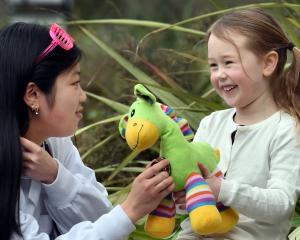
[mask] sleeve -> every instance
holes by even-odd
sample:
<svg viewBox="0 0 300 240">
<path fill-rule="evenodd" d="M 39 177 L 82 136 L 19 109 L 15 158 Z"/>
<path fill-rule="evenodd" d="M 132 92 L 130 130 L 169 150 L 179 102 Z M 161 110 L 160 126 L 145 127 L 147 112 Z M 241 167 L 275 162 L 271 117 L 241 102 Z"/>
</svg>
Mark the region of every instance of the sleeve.
<svg viewBox="0 0 300 240">
<path fill-rule="evenodd" d="M 66 139 L 60 145 L 55 147 L 62 149 L 63 154 L 56 154 L 59 167 L 58 170 L 58 175 L 55 181 L 51 184 L 43 184 L 43 188 L 45 192 L 45 206 L 51 217 L 56 223 L 61 233 L 65 233 L 75 224 L 84 221 L 94 221 L 104 214 L 108 213 L 113 208 L 107 197 L 108 195 L 106 190 L 103 185 L 97 182 L 95 176 L 94 171 L 84 165 L 79 155 L 78 151 L 73 144 L 70 139 Z"/>
<path fill-rule="evenodd" d="M 299 192 L 300 180 L 299 182 L 300 166 L 300 154 L 299 137 L 292 123 L 276 130 L 276 136 L 270 144 L 269 174 L 266 188 L 261 188 L 239 183 L 233 180 L 223 180 L 218 200 L 222 201 L 225 205 L 233 207 L 241 213 L 256 220 L 275 224 L 279 223 L 284 219 L 290 219 L 294 210 Z"/>
<path fill-rule="evenodd" d="M 21 211 L 20 212 L 20 227 L 22 234 L 22 236 L 15 233 L 13 233 L 10 239 L 11 240 L 24 240 L 22 239 L 31 240 L 50 240 L 49 236 L 45 233 L 39 233 L 39 226 L 37 222 L 32 215 L 27 214 Z"/>
<path fill-rule="evenodd" d="M 108 213 L 103 215 L 97 220 L 95 222 L 87 221 L 82 222 L 75 225 L 66 233 L 56 238 L 56 240 L 84 240 L 88 239 L 99 240 L 121 240 L 127 237 L 131 232 L 135 230 L 135 227 L 130 220 L 121 207 L 118 205 L 112 210 Z M 20 212 L 20 222 L 23 238 L 15 233 L 10 240 L 19 240 L 23 239 L 30 240 L 48 240 L 52 239 L 45 233 L 39 233 L 39 229 L 37 221 L 30 215 Z"/>
</svg>

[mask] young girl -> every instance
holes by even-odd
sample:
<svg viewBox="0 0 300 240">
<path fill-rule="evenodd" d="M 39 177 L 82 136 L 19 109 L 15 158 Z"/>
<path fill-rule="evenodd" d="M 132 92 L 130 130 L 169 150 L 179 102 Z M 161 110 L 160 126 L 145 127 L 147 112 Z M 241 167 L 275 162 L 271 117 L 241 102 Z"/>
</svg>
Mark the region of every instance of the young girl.
<svg viewBox="0 0 300 240">
<path fill-rule="evenodd" d="M 208 236 L 197 236 L 192 231 L 188 220 L 182 223 L 183 230 L 176 239 L 184 240 L 197 239 L 219 239 L 252 240 L 262 239 L 279 240 L 286 239 L 290 226 L 291 219 L 299 193 L 300 181 L 300 140 L 299 136 L 300 110 L 300 83 L 299 79 L 300 51 L 289 40 L 282 29 L 272 17 L 262 10 L 256 9 L 250 9 L 230 13 L 217 20 L 208 31 L 208 61 L 210 66 L 211 80 L 213 86 L 217 92 L 232 109 L 215 112 L 203 119 L 195 136 L 195 141 L 205 141 L 220 150 L 221 159 L 219 166 L 225 175 L 224 179 L 217 178 L 209 173 L 202 165 L 201 170 L 217 200 L 239 211 L 240 220 L 234 229 L 225 234 L 216 234 Z M 285 69 L 288 52 L 293 56 L 293 63 Z"/>
<path fill-rule="evenodd" d="M 107 193 L 103 185 L 97 182 L 93 171 L 83 165 L 78 152 L 68 136 L 74 133 L 82 116 L 83 109 L 82 104 L 86 100 L 86 96 L 80 85 L 80 67 L 79 63 L 81 52 L 72 39 L 64 30 L 54 23 L 49 32 L 47 28 L 33 24 L 17 23 L 3 29 L 0 33 L 0 192 L 1 199 L 0 210 L 0 240 L 17 239 L 36 240 L 53 239 L 56 235 L 63 234 L 57 239 L 104 239 L 115 240 L 122 239 L 135 229 L 133 223 L 154 209 L 165 195 L 173 190 L 173 182 L 166 172 L 160 172 L 169 162 L 163 161 L 147 169 L 137 177 L 127 198 L 123 203 L 113 209 L 107 198 Z"/>
</svg>

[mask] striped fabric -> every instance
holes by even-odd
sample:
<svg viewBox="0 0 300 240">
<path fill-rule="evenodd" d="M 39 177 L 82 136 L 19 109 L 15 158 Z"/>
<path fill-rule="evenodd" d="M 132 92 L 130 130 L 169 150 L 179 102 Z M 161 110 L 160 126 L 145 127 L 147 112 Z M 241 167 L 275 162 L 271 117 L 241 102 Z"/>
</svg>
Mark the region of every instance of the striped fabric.
<svg viewBox="0 0 300 240">
<path fill-rule="evenodd" d="M 159 216 L 164 217 L 170 218 L 175 216 L 176 208 L 175 209 L 175 204 L 172 198 L 172 196 L 170 193 L 169 195 L 165 197 L 156 209 L 152 212 L 151 211 L 151 215 Z"/>
<path fill-rule="evenodd" d="M 189 213 L 195 209 L 202 206 L 212 205 L 216 205 L 215 199 L 208 185 L 199 173 L 192 173 L 188 178 L 185 186 L 186 194 L 187 202 L 186 200 L 187 210 Z"/>
<path fill-rule="evenodd" d="M 190 140 L 192 140 L 194 136 L 194 134 L 188 123 L 186 119 L 179 117 L 176 116 L 176 113 L 173 108 L 170 107 L 166 105 L 162 104 L 160 104 L 161 108 L 166 115 L 167 115 L 176 122 L 184 136 L 185 136 L 185 139 Z"/>
<path fill-rule="evenodd" d="M 163 110 L 165 114 L 172 118 L 175 117 L 176 114 L 175 113 L 174 109 L 166 105 L 162 104 L 160 104 L 161 109 Z"/>
<path fill-rule="evenodd" d="M 186 119 L 178 117 L 175 116 L 173 119 L 179 126 L 181 130 L 181 131 L 185 137 L 185 138 L 189 140 L 194 138 L 194 134 L 188 123 Z"/>
</svg>

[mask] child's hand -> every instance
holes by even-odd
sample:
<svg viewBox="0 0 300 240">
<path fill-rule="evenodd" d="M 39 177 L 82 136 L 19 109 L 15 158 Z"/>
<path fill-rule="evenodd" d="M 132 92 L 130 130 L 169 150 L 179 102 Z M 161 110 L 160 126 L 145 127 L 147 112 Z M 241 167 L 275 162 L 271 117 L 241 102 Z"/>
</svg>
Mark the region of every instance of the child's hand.
<svg viewBox="0 0 300 240">
<path fill-rule="evenodd" d="M 56 179 L 58 172 L 58 164 L 48 153 L 48 152 L 38 145 L 25 138 L 21 137 L 20 140 L 22 146 L 23 162 L 23 174 L 37 181 L 40 181 L 45 183 L 50 184 Z"/>
<path fill-rule="evenodd" d="M 124 210 L 133 223 L 147 214 L 154 210 L 159 204 L 163 198 L 174 190 L 175 186 L 172 179 L 167 172 L 162 170 L 168 166 L 169 162 L 166 160 L 162 160 L 157 163 L 153 165 L 148 167 L 138 176 L 137 176 L 132 185 L 132 188 L 127 198 L 122 205 L 123 210 Z"/>
<path fill-rule="evenodd" d="M 175 202 L 176 205 L 178 205 L 178 208 L 181 210 L 186 210 L 186 194 L 185 190 L 181 190 L 181 191 L 174 192 L 173 194 L 173 198 Z"/>
<path fill-rule="evenodd" d="M 201 172 L 204 179 L 205 179 L 213 193 L 217 201 L 219 195 L 221 184 L 222 179 L 217 177 L 216 176 L 211 174 L 204 164 L 199 163 L 198 166 Z"/>
</svg>

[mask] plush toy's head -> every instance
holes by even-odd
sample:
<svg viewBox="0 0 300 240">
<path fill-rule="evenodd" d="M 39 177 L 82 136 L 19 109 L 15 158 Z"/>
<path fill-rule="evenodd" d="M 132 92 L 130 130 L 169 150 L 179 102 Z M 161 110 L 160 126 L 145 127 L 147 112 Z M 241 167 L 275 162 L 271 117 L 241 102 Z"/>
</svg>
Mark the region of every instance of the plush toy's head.
<svg viewBox="0 0 300 240">
<path fill-rule="evenodd" d="M 142 151 L 149 148 L 155 144 L 161 135 L 163 135 L 165 131 L 168 131 L 170 125 L 174 125 L 178 128 L 181 122 L 177 123 L 171 119 L 173 110 L 170 108 L 157 102 L 155 96 L 151 93 L 141 84 L 137 84 L 134 89 L 134 93 L 137 98 L 135 102 L 131 106 L 128 114 L 124 115 L 119 124 L 119 130 L 122 137 L 125 138 L 130 148 L 134 150 Z M 190 134 L 192 133 L 190 128 L 185 128 L 185 133 L 191 137 L 194 137 Z"/>
<path fill-rule="evenodd" d="M 160 116 L 163 117 L 163 114 L 159 114 L 161 110 L 156 101 L 155 95 L 151 94 L 143 85 L 139 84 L 134 87 L 134 93 L 137 99 L 131 106 L 128 114 L 124 115 L 119 125 L 119 130 L 121 134 L 126 140 L 129 146 L 133 150 L 137 150 L 142 151 L 152 146 L 156 143 L 159 138 L 160 134 L 160 129 L 161 127 L 156 124 L 153 124 L 153 112 L 156 111 L 156 118 Z M 158 123 L 161 121 L 154 121 Z"/>
</svg>

